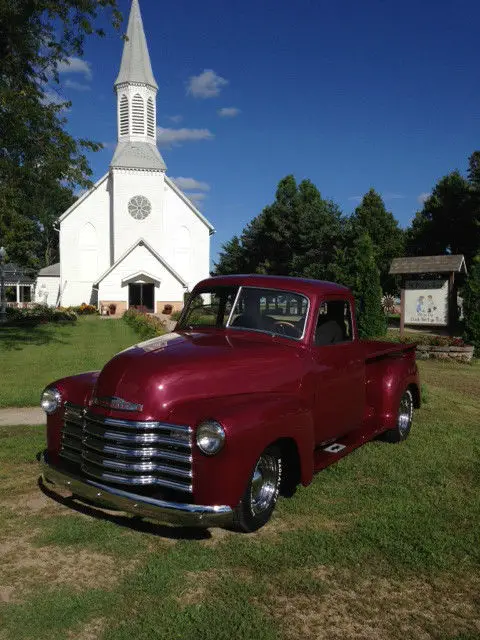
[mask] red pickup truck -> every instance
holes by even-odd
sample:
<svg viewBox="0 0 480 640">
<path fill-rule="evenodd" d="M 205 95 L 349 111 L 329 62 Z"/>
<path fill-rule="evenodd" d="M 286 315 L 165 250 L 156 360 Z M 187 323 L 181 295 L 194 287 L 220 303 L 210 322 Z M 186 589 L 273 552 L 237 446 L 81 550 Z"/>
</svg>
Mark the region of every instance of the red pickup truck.
<svg viewBox="0 0 480 640">
<path fill-rule="evenodd" d="M 77 499 L 165 522 L 189 525 L 233 527 L 246 533 L 256 530 L 269 520 L 279 495 L 292 496 L 298 484 L 309 485 L 314 474 L 375 437 L 396 443 L 405 439 L 410 432 L 413 410 L 420 405 L 419 379 L 413 346 L 357 339 L 354 300 L 349 289 L 329 282 L 272 276 L 239 275 L 210 278 L 197 284 L 173 332 L 136 345 L 117 355 L 100 371 L 60 379 L 45 389 L 41 404 L 47 414 L 47 449 L 40 457 L 44 486 L 67 488 Z"/>
</svg>

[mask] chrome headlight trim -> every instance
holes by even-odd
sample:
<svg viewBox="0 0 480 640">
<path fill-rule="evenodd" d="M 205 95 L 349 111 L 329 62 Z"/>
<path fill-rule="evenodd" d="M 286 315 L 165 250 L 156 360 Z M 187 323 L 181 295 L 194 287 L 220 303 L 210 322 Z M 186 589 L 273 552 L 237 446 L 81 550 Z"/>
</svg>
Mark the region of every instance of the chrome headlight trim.
<svg viewBox="0 0 480 640">
<path fill-rule="evenodd" d="M 44 410 L 47 415 L 51 415 L 56 412 L 62 403 L 62 397 L 58 389 L 54 387 L 47 387 L 43 392 L 41 396 L 40 406 Z"/>
<path fill-rule="evenodd" d="M 196 443 L 201 452 L 205 455 L 210 456 L 218 454 L 223 448 L 225 441 L 225 433 L 224 429 L 220 423 L 214 420 L 205 420 L 197 427 L 196 434 Z"/>
</svg>

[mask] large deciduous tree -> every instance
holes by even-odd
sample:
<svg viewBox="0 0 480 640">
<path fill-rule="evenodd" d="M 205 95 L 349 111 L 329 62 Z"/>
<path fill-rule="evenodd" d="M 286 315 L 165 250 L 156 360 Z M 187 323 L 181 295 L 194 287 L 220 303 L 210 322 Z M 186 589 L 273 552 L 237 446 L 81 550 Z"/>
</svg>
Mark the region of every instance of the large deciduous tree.
<svg viewBox="0 0 480 640">
<path fill-rule="evenodd" d="M 364 232 L 368 233 L 373 244 L 373 250 L 376 264 L 380 273 L 380 281 L 383 291 L 388 292 L 395 289 L 395 280 L 388 274 L 393 258 L 403 256 L 405 242 L 404 233 L 392 213 L 387 210 L 381 196 L 372 188 L 365 195 L 360 205 L 356 208 L 352 218 L 353 225 L 359 235 Z"/>
<path fill-rule="evenodd" d="M 464 178 L 459 171 L 455 171 L 442 178 L 434 188 L 431 195 L 425 202 L 422 210 L 417 213 L 408 232 L 407 251 L 409 255 L 464 254 L 468 267 L 475 256 L 480 250 L 480 152 L 473 153 L 469 160 L 468 179 Z"/>
<path fill-rule="evenodd" d="M 58 67 L 62 64 L 68 64 L 72 56 L 82 56 L 85 38 L 92 33 L 103 34 L 97 26 L 100 13 L 108 9 L 115 24 L 119 24 L 120 16 L 114 0 L 4 0 L 0 4 L 0 233 L 15 225 L 23 230 L 18 237 L 24 239 L 47 227 L 38 216 L 38 205 L 45 211 L 45 204 L 60 189 L 70 188 L 70 200 L 72 189 L 78 186 L 86 187 L 90 185 L 91 172 L 85 153 L 100 149 L 102 145 L 87 140 L 75 138 L 66 132 L 66 110 L 70 105 L 49 99 L 51 86 L 59 82 Z M 9 254 L 16 255 L 19 263 L 28 264 L 34 259 L 30 254 L 36 251 L 33 243 L 23 252 L 14 237 L 9 243 Z M 39 244 L 39 252 L 43 251 L 43 239 Z M 35 254 L 38 262 L 42 262 L 40 255 Z"/>
</svg>

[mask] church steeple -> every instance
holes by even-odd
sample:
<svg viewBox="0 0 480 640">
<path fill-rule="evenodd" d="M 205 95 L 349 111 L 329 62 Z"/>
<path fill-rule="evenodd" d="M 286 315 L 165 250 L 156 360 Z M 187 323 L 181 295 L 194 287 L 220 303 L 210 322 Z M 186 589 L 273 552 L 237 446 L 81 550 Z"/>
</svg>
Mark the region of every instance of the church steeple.
<svg viewBox="0 0 480 640">
<path fill-rule="evenodd" d="M 118 130 L 118 145 L 111 164 L 112 167 L 149 169 L 165 171 L 166 166 L 156 146 L 157 135 L 156 116 L 156 97 L 158 89 L 153 73 L 138 0 L 132 0 L 130 15 L 119 74 L 114 85 L 117 96 Z"/>
<path fill-rule="evenodd" d="M 158 86 L 155 80 L 152 70 L 151 63 L 138 0 L 132 0 L 131 9 L 127 31 L 127 40 L 125 41 L 122 59 L 119 74 L 115 83 L 115 87 L 127 83 L 133 83 L 147 85 L 158 91 Z"/>
</svg>

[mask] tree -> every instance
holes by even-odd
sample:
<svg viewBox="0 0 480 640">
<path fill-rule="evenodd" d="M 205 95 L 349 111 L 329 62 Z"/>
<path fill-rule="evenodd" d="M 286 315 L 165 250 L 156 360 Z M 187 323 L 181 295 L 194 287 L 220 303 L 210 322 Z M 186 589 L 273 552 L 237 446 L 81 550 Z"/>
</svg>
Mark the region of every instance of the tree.
<svg viewBox="0 0 480 640">
<path fill-rule="evenodd" d="M 244 265 L 246 264 L 245 253 L 239 239 L 236 235 L 230 240 L 222 245 L 222 250 L 219 254 L 219 261 L 215 265 L 215 273 L 218 275 L 225 275 L 238 273 L 242 273 L 245 269 Z"/>
<path fill-rule="evenodd" d="M 336 276 L 336 281 L 347 286 L 352 290 L 356 303 L 357 327 L 361 338 L 370 338 L 385 335 L 387 326 L 386 318 L 382 308 L 382 288 L 380 282 L 380 273 L 376 264 L 373 243 L 368 233 L 363 232 L 354 239 L 351 247 L 345 246 L 337 250 L 332 268 Z"/>
<path fill-rule="evenodd" d="M 472 154 L 469 161 L 468 180 L 463 177 L 459 171 L 455 171 L 442 178 L 434 188 L 431 195 L 425 202 L 422 210 L 417 213 L 407 234 L 407 255 L 432 255 L 449 253 L 454 254 L 464 254 L 468 268 L 475 256 L 480 250 L 480 151 Z"/>
<path fill-rule="evenodd" d="M 118 25 L 120 17 L 115 0 L 24 0 L 0 3 L 0 226 L 4 228 L 13 220 L 19 224 L 22 216 L 37 224 L 35 202 L 47 202 L 51 192 L 60 187 L 90 186 L 91 170 L 84 152 L 99 150 L 103 145 L 86 140 L 74 138 L 65 131 L 66 120 L 65 109 L 71 105 L 65 102 L 59 104 L 49 98 L 50 87 L 59 83 L 58 65 L 68 64 L 71 56 L 82 56 L 85 38 L 92 33 L 104 34 L 96 25 L 100 10 L 110 8 L 113 22 Z M 25 231 L 28 224 L 23 220 L 20 224 Z M 9 253 L 18 252 L 14 246 Z"/>
<path fill-rule="evenodd" d="M 390 266 L 393 259 L 404 255 L 404 233 L 391 212 L 387 211 L 381 196 L 372 188 L 365 195 L 361 203 L 356 209 L 352 217 L 352 222 L 358 229 L 358 233 L 367 232 L 372 240 L 375 261 L 380 273 L 380 281 L 383 291 L 392 291 L 395 287 L 395 280 L 389 273 Z"/>
<path fill-rule="evenodd" d="M 323 278 L 329 277 L 328 265 L 331 260 L 334 245 L 341 234 L 342 220 L 340 211 L 334 203 L 322 199 L 318 190 L 310 180 L 304 180 L 298 186 L 293 175 L 288 175 L 279 182 L 274 202 L 268 206 L 246 226 L 239 239 L 235 237 L 223 246 L 219 261 L 214 269 L 217 274 L 243 271 L 257 273 Z"/>
<path fill-rule="evenodd" d="M 464 338 L 467 343 L 475 346 L 476 356 L 480 355 L 480 255 L 478 255 L 474 261 L 473 265 L 470 270 L 467 280 L 463 289 L 463 307 L 465 322 Z"/>
</svg>

